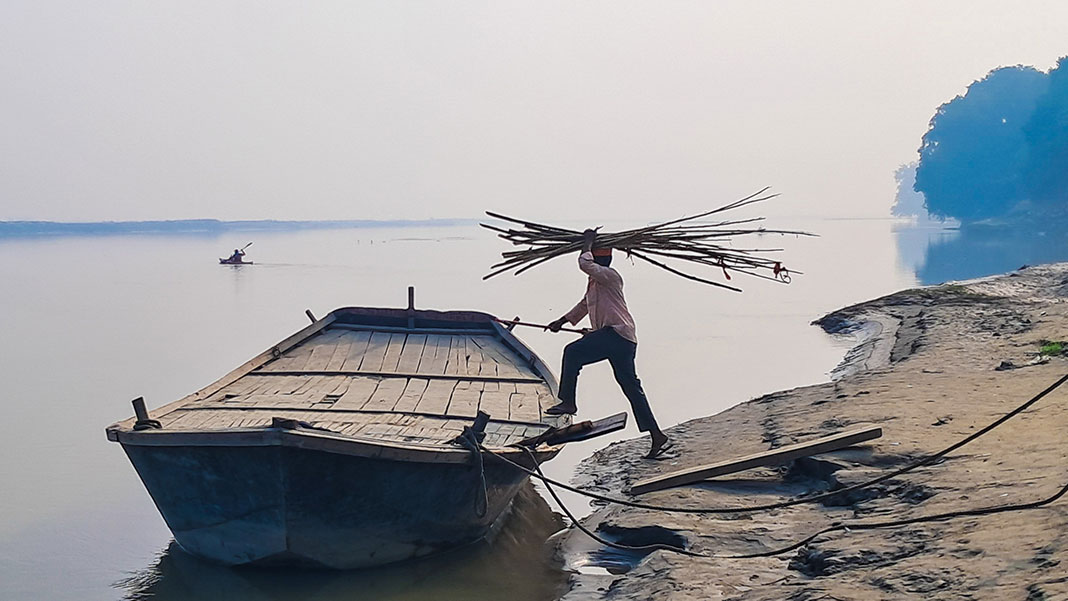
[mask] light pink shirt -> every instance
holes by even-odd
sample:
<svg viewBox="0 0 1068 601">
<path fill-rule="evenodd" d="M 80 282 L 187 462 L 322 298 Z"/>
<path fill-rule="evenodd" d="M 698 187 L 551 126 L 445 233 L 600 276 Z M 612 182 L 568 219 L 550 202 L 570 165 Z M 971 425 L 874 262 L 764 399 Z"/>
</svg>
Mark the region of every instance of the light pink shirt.
<svg viewBox="0 0 1068 601">
<path fill-rule="evenodd" d="M 611 326 L 625 339 L 637 343 L 634 321 L 627 307 L 623 292 L 623 281 L 618 272 L 610 267 L 601 266 L 595 262 L 591 252 L 583 252 L 578 259 L 580 269 L 589 276 L 587 290 L 582 300 L 564 316 L 573 326 L 588 314 L 593 330 Z"/>
</svg>

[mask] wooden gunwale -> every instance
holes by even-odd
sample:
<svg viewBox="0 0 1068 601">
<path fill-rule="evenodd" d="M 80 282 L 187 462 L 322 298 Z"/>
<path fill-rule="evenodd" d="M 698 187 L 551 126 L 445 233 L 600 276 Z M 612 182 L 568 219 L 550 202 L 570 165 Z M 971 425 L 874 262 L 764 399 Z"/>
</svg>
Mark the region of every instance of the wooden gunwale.
<svg viewBox="0 0 1068 601">
<path fill-rule="evenodd" d="M 294 411 L 339 416 L 339 418 L 331 421 L 346 421 L 340 416 L 373 414 L 380 415 L 407 415 L 434 418 L 444 420 L 457 419 L 464 420 L 466 416 L 414 411 L 398 411 L 367 409 L 352 410 L 298 406 L 276 406 L 264 407 L 231 405 L 222 402 L 203 405 L 176 408 L 175 412 L 207 411 L 224 409 L 230 411 Z M 514 425 L 534 427 L 550 427 L 550 425 L 543 422 L 535 422 L 495 417 L 491 416 L 490 423 L 501 423 L 509 425 Z M 168 430 L 176 432 L 192 430 Z"/>
<path fill-rule="evenodd" d="M 471 451 L 458 446 L 426 445 L 373 438 L 363 438 L 309 430 L 286 430 L 267 428 L 235 428 L 223 432 L 209 431 L 169 431 L 159 430 L 125 431 L 108 430 L 109 439 L 125 445 L 146 446 L 283 446 L 370 458 L 377 458 L 401 461 L 433 463 L 465 463 L 471 460 Z M 560 451 L 560 445 L 536 450 L 539 462 L 552 458 Z M 503 447 L 493 452 L 507 456 L 526 457 L 526 451 L 512 447 Z"/>
<path fill-rule="evenodd" d="M 415 335 L 428 334 L 428 335 L 437 334 L 464 336 L 493 336 L 495 332 L 485 329 L 417 328 L 409 328 L 398 326 L 389 326 L 369 325 L 342 323 L 336 323 L 331 326 L 332 328 L 352 330 L 357 331 L 367 331 L 389 333 L 399 333 Z"/>
</svg>

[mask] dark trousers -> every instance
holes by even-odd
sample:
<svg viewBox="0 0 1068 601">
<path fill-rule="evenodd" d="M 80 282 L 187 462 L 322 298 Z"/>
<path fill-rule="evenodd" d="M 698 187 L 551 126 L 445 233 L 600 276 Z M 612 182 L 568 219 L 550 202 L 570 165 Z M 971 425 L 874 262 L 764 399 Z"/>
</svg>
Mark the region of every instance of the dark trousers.
<svg viewBox="0 0 1068 601">
<path fill-rule="evenodd" d="M 606 327 L 587 334 L 580 339 L 567 345 L 564 350 L 558 397 L 565 403 L 574 405 L 577 380 L 580 371 L 584 366 L 606 360 L 610 362 L 617 382 L 630 403 L 639 431 L 646 432 L 658 428 L 640 381 L 635 372 L 635 359 L 637 344 L 622 337 L 612 327 Z"/>
</svg>

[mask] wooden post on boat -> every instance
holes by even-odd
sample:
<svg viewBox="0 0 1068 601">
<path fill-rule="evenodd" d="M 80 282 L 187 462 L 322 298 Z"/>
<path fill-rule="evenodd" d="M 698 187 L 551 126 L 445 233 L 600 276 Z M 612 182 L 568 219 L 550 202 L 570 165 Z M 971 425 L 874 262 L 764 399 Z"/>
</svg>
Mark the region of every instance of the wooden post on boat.
<svg viewBox="0 0 1068 601">
<path fill-rule="evenodd" d="M 408 286 L 408 304 L 407 308 L 408 316 L 408 328 L 410 329 L 414 328 L 414 318 L 415 308 L 414 304 L 415 300 L 415 290 L 414 286 Z"/>
<path fill-rule="evenodd" d="M 146 421 L 150 418 L 146 408 L 144 398 L 142 397 L 138 397 L 132 401 L 133 408 L 138 421 Z"/>
<path fill-rule="evenodd" d="M 143 397 L 138 397 L 132 401 L 136 419 L 133 430 L 138 431 L 149 429 L 160 429 L 162 426 L 158 420 L 151 419 L 147 411 Z"/>
</svg>

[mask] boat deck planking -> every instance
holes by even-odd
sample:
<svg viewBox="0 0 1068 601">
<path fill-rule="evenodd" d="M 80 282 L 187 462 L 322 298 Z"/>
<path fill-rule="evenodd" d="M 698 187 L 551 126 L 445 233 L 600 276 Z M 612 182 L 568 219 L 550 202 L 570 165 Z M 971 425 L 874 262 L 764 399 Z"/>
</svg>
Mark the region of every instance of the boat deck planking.
<svg viewBox="0 0 1068 601">
<path fill-rule="evenodd" d="M 491 415 L 485 443 L 492 446 L 506 446 L 560 424 L 559 418 L 542 413 L 553 401 L 548 383 L 523 359 L 490 331 L 483 335 L 466 331 L 460 334 L 383 332 L 326 327 L 203 398 L 191 400 L 156 416 L 167 430 L 223 430 L 268 427 L 274 417 L 297 419 L 328 431 L 354 437 L 397 441 L 420 445 L 439 445 L 457 436 L 480 410 Z"/>
</svg>

